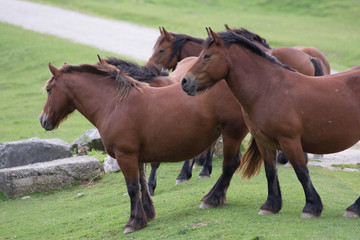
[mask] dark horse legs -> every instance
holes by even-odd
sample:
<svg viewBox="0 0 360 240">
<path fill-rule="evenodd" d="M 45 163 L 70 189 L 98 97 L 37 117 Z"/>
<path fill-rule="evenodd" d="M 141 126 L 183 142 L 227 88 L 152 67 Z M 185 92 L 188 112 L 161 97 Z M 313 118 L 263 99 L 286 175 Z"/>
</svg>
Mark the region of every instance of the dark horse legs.
<svg viewBox="0 0 360 240">
<path fill-rule="evenodd" d="M 156 181 L 156 174 L 158 167 L 159 169 L 160 163 L 151 163 L 151 170 L 148 182 L 148 186 L 149 192 L 151 196 L 154 196 L 154 192 L 157 184 Z"/>
<path fill-rule="evenodd" d="M 202 170 L 199 175 L 199 178 L 208 177 L 210 177 L 210 175 L 212 171 L 212 160 L 215 149 L 215 145 L 216 143 L 215 141 L 208 149 L 198 156 L 191 160 L 186 160 L 183 165 L 182 169 L 178 176 L 176 180 L 176 184 L 187 181 L 192 177 L 192 170 L 194 163 L 198 160 L 203 162 L 203 166 Z M 148 182 L 148 188 L 151 196 L 154 196 L 154 192 L 157 184 L 156 181 L 156 172 L 160 165 L 160 163 L 151 163 L 151 171 Z"/>
<path fill-rule="evenodd" d="M 344 217 L 360 217 L 360 196 L 354 203 L 354 204 L 350 206 L 346 209 L 346 213 L 345 211 Z"/>
<path fill-rule="evenodd" d="M 199 175 L 200 178 L 206 177 L 210 177 L 212 170 L 212 160 L 216 142 L 214 142 L 208 149 L 198 156 L 196 157 L 192 160 L 185 161 L 181 171 L 178 176 L 176 182 L 176 184 L 187 181 L 192 177 L 192 169 L 195 162 L 203 162 L 203 166 L 202 170 Z"/>
<path fill-rule="evenodd" d="M 226 193 L 233 175 L 237 168 L 239 168 L 241 155 L 240 150 L 240 143 L 237 141 L 228 140 L 224 137 L 224 151 L 223 170 L 221 175 L 209 193 L 204 196 L 201 201 L 202 201 L 200 208 L 211 208 L 223 205 L 226 203 Z"/>
<path fill-rule="evenodd" d="M 291 141 L 285 141 L 282 143 L 280 143 L 281 147 L 291 163 L 300 183 L 301 183 L 305 193 L 306 203 L 303 209 L 302 217 L 316 217 L 320 216 L 323 209 L 323 207 L 321 199 L 314 187 L 311 181 L 309 173 L 303 153 L 301 142 L 299 141 L 289 140 Z"/>
<path fill-rule="evenodd" d="M 130 217 L 125 226 L 124 234 L 133 232 L 142 228 L 146 226 L 148 221 L 155 217 L 155 211 L 151 197 L 148 190 L 147 185 L 145 174 L 145 164 L 138 164 L 137 158 L 134 156 L 127 156 L 123 154 L 119 153 L 116 158 L 121 169 L 124 175 L 130 199 Z M 121 161 L 118 159 L 122 159 Z"/>
</svg>

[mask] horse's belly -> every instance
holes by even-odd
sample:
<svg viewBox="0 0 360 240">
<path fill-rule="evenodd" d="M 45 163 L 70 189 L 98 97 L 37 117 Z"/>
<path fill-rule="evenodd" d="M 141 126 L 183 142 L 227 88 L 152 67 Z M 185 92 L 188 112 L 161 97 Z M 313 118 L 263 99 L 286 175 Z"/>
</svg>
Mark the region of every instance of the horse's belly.
<svg viewBox="0 0 360 240">
<path fill-rule="evenodd" d="M 145 144 L 142 147 L 139 158 L 140 162 L 175 162 L 188 160 L 193 158 L 200 154 L 208 148 L 220 135 L 220 133 L 215 132 L 211 134 L 204 134 L 198 133 L 198 136 L 195 136 L 187 138 L 174 138 L 165 140 L 163 139 L 159 141 L 152 141 Z"/>
</svg>

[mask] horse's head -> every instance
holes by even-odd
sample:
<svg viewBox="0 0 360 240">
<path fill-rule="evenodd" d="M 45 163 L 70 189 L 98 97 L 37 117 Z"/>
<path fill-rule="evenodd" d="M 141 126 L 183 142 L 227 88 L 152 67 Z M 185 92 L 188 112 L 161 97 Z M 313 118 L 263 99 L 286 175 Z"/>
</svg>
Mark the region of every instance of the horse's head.
<svg viewBox="0 0 360 240">
<path fill-rule="evenodd" d="M 160 29 L 160 35 L 155 45 L 152 55 L 148 61 L 149 65 L 150 63 L 159 65 L 167 69 L 171 69 L 175 67 L 177 63 L 177 59 L 175 55 L 175 57 L 171 57 L 173 45 L 172 45 L 175 38 L 172 34 L 168 32 L 163 27 L 158 29 Z"/>
<path fill-rule="evenodd" d="M 75 109 L 69 102 L 69 98 L 67 94 L 64 90 L 64 85 L 62 84 L 62 80 L 63 73 L 50 63 L 49 64 L 49 68 L 52 74 L 52 76 L 48 81 L 44 88 L 46 89 L 48 96 L 39 119 L 42 127 L 46 130 L 50 131 L 57 127 L 62 120 L 66 118 L 68 114 L 72 113 Z"/>
<path fill-rule="evenodd" d="M 217 82 L 226 77 L 229 71 L 228 66 L 227 58 L 223 46 L 225 45 L 222 39 L 218 34 L 214 32 L 210 29 L 207 29 L 209 37 L 207 40 L 206 46 L 203 50 L 195 63 L 188 71 L 186 75 L 182 78 L 181 83 L 183 90 L 189 94 L 193 96 L 202 91 L 213 86 Z"/>
</svg>

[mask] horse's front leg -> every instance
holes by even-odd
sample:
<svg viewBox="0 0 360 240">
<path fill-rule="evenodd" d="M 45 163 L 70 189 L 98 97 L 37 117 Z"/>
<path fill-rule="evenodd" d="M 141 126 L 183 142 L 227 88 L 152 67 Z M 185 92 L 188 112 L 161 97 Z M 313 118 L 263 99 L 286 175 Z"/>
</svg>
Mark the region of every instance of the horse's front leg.
<svg viewBox="0 0 360 240">
<path fill-rule="evenodd" d="M 202 198 L 200 208 L 212 208 L 220 206 L 226 204 L 226 193 L 233 175 L 236 170 L 239 166 L 241 157 L 240 148 L 241 141 L 237 139 L 231 139 L 224 137 L 224 144 L 223 149 L 224 155 L 222 173 L 221 175 L 209 193 Z"/>
<path fill-rule="evenodd" d="M 296 174 L 304 190 L 306 199 L 306 203 L 301 216 L 307 218 L 320 216 L 323 209 L 323 205 L 320 197 L 314 187 L 310 178 L 309 172 L 307 166 L 300 140 L 301 139 L 282 139 L 282 141 L 279 141 L 281 148 L 284 152 L 288 158 L 293 167 Z"/>
<path fill-rule="evenodd" d="M 116 158 L 119 165 L 124 175 L 127 187 L 131 205 L 130 208 L 130 217 L 125 226 L 124 234 L 133 232 L 142 228 L 146 226 L 148 220 L 143 207 L 141 190 L 139 174 L 138 161 L 138 157 L 135 155 L 132 156 L 120 153 L 116 154 Z"/>
<path fill-rule="evenodd" d="M 280 187 L 278 179 L 276 161 L 276 150 L 270 150 L 265 148 L 254 139 L 253 140 L 257 147 L 264 161 L 264 164 L 267 181 L 268 187 L 268 195 L 267 199 L 264 204 L 260 208 L 259 215 L 263 215 L 276 214 L 281 210 L 282 206 L 282 199 Z"/>
</svg>

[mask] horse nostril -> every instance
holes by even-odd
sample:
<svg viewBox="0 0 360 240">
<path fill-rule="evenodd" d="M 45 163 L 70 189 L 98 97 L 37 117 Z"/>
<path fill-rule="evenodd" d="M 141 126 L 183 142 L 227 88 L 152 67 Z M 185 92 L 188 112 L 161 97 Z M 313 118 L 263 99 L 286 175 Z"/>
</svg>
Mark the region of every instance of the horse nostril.
<svg viewBox="0 0 360 240">
<path fill-rule="evenodd" d="M 181 85 L 184 86 L 188 83 L 188 81 L 186 77 L 183 77 L 181 81 Z"/>
</svg>

